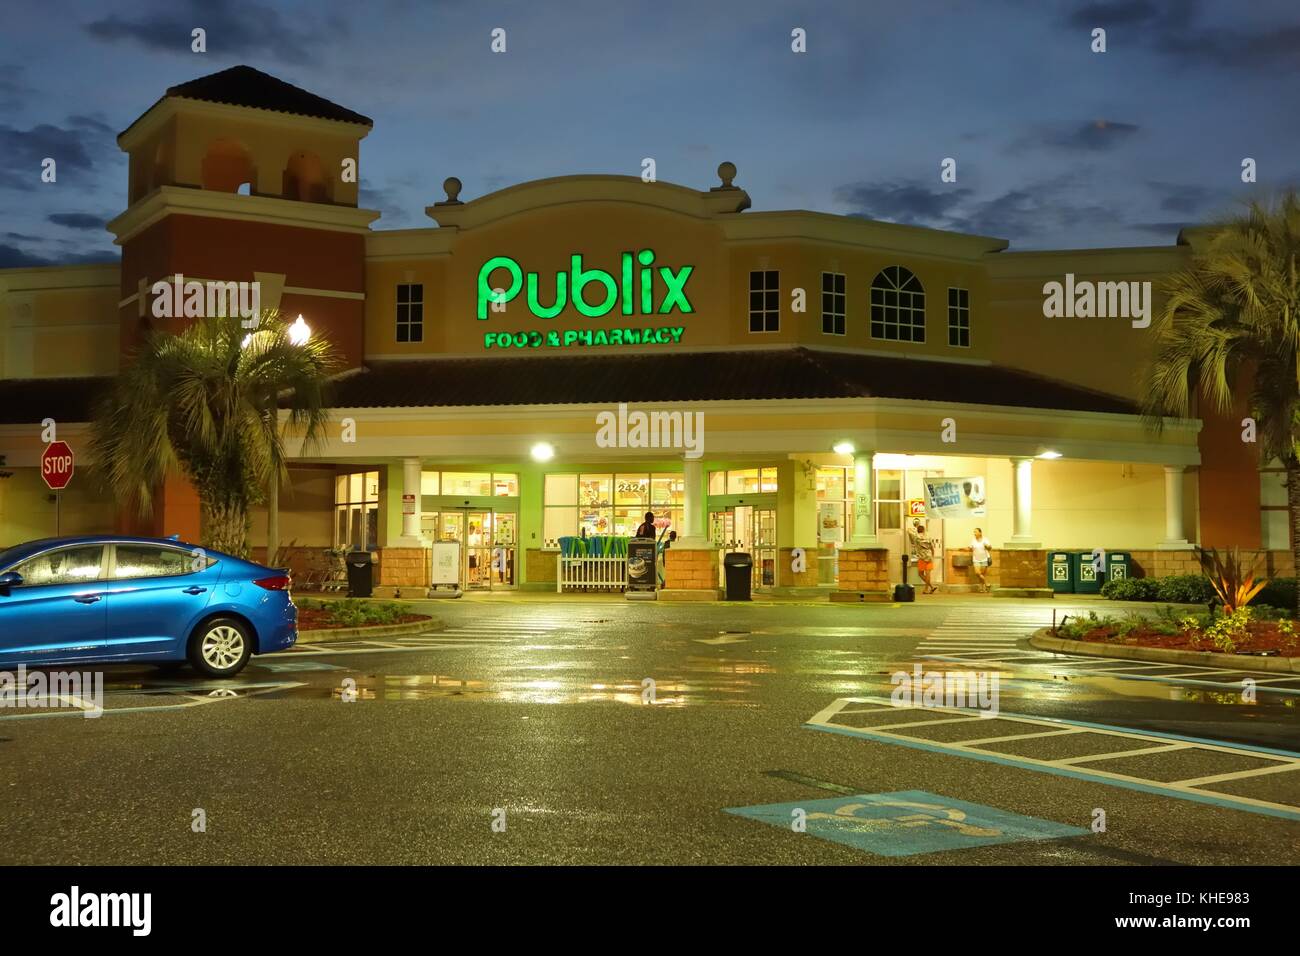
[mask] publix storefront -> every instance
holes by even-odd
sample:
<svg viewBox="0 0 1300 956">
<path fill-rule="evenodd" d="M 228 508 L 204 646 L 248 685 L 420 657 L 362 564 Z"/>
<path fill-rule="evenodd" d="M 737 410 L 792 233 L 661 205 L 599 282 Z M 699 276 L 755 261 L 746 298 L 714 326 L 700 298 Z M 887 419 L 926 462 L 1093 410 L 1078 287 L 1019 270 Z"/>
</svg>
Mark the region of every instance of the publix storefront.
<svg viewBox="0 0 1300 956">
<path fill-rule="evenodd" d="M 1044 329 L 1039 289 L 1002 273 L 1065 271 L 1067 261 L 1014 261 L 1001 241 L 804 212 L 756 213 L 724 165 L 721 185 L 701 191 L 629 177 L 581 176 L 526 183 L 466 202 L 450 181 L 447 200 L 427 208 L 437 227 L 367 235 L 365 367 L 340 379 L 335 414 L 356 430 L 302 461 L 301 474 L 325 467 L 336 488 L 328 544 L 376 548 L 384 587 L 422 587 L 435 541 L 461 541 L 460 578 L 467 588 L 554 589 L 565 586 L 565 539 L 630 536 L 649 510 L 659 528 L 677 531 L 663 580 L 669 597 L 712 597 L 728 550 L 750 552 L 755 586 L 873 594 L 899 578 L 910 522 L 921 516 L 944 550 L 937 578 L 956 589 L 971 583 L 962 555 L 976 526 L 1009 556 L 994 568 L 1003 585 L 1039 584 L 1047 548 L 1185 549 L 1196 532 L 1200 422 L 1181 423 L 1153 437 L 1136 417 L 1131 384 L 1113 360 L 1080 364 L 1079 355 L 1132 350 L 1129 327 L 1092 328 L 1086 341 L 1066 327 Z M 1139 268 L 1164 267 L 1171 251 L 1133 251 Z M 1026 342 L 1026 327 L 1057 342 L 1049 349 Z"/>
<path fill-rule="evenodd" d="M 274 515 L 255 513 L 251 540 L 305 571 L 335 549 L 362 546 L 377 552 L 381 588 L 409 592 L 429 585 L 435 543 L 460 542 L 456 573 L 465 588 L 555 589 L 563 584 L 565 539 L 628 536 L 649 512 L 677 536 L 664 568 L 666 598 L 715 597 L 721 558 L 732 549 L 753 553 L 755 586 L 875 595 L 899 577 L 907 527 L 920 516 L 944 551 L 937 576 L 951 588 L 970 582 L 961 555 L 977 526 L 997 549 L 992 580 L 1005 586 L 1042 585 L 1048 549 L 1127 549 L 1154 574 L 1190 560 L 1190 543 L 1286 548 L 1276 476 L 1260 469 L 1228 420 L 1184 420 L 1152 435 L 1137 416 L 1138 376 L 1151 333 L 1124 320 L 1045 317 L 1043 287 L 1068 275 L 1108 281 L 1155 281 L 1184 263 L 1190 246 L 1015 253 L 1006 240 L 798 210 L 755 211 L 729 162 L 704 189 L 630 176 L 584 175 L 539 180 L 468 198 L 453 177 L 419 229 L 380 230 L 352 186 L 313 176 L 356 154 L 370 120 L 322 100 L 276 99 L 272 77 L 263 94 L 248 77 L 222 90 L 219 75 L 173 89 L 118 139 L 133 168 L 129 208 L 109 224 L 124 252 L 122 265 L 0 272 L 7 407 L 22 409 L 0 422 L 6 479 L 0 480 L 0 524 L 8 541 L 49 534 L 53 511 L 35 469 L 41 447 L 32 422 L 59 399 L 60 439 L 80 441 L 94 384 L 108 379 L 151 322 L 150 287 L 177 272 L 201 280 L 259 281 L 262 305 L 296 313 L 341 350 L 348 368 L 336 381 L 329 439 L 310 449 L 291 439 L 292 466 Z M 83 483 L 63 500 L 64 532 L 122 526 L 113 504 Z M 199 536 L 194 493 L 178 480 L 164 488 L 150 531 Z M 60 328 L 78 327 L 75 351 Z"/>
</svg>

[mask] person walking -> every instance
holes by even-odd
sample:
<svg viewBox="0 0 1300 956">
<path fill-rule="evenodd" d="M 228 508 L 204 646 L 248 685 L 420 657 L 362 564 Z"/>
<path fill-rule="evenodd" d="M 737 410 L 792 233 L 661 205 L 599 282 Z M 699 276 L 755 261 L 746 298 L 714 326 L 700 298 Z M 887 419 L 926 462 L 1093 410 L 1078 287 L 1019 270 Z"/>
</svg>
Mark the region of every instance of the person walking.
<svg viewBox="0 0 1300 956">
<path fill-rule="evenodd" d="M 656 537 L 654 522 L 655 517 L 653 512 L 646 512 L 644 521 L 636 530 L 635 537 L 654 538 Z"/>
<path fill-rule="evenodd" d="M 986 580 L 986 574 L 992 559 L 992 549 L 988 541 L 983 535 L 981 529 L 977 527 L 974 531 L 971 543 L 972 563 L 975 573 L 979 580 L 979 589 L 985 593 L 990 590 Z"/>
<path fill-rule="evenodd" d="M 914 521 L 909 535 L 912 553 L 916 561 L 918 573 L 925 584 L 924 594 L 936 593 L 937 589 L 933 584 L 931 578 L 935 553 L 935 542 L 925 536 L 926 532 L 926 525 L 918 519 Z"/>
</svg>

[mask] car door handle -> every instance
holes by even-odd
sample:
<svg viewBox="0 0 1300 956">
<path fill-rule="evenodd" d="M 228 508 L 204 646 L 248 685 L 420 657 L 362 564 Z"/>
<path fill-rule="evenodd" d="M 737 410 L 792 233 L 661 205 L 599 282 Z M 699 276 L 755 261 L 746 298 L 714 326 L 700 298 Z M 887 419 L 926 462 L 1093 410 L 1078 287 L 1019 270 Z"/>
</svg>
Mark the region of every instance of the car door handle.
<svg viewBox="0 0 1300 956">
<path fill-rule="evenodd" d="M 203 587 L 191 586 L 183 590 L 183 593 L 194 595 L 204 593 L 207 589 Z"/>
<path fill-rule="evenodd" d="M 88 604 L 98 603 L 101 599 L 101 595 L 83 595 L 75 597 L 76 603 Z"/>
</svg>

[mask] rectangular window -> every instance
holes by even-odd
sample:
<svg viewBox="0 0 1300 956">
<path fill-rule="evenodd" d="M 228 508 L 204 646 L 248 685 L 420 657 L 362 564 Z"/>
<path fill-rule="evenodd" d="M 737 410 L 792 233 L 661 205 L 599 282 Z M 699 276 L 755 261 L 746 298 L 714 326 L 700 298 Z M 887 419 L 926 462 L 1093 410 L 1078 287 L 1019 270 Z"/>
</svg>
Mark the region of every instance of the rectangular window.
<svg viewBox="0 0 1300 956">
<path fill-rule="evenodd" d="M 948 288 L 948 345 L 954 347 L 970 347 L 970 324 L 969 291 L 965 289 Z"/>
<path fill-rule="evenodd" d="M 335 500 L 336 518 L 336 547 L 344 549 L 359 548 L 374 551 L 378 546 L 379 471 L 337 475 Z"/>
<path fill-rule="evenodd" d="M 845 335 L 846 297 L 846 279 L 845 274 L 822 272 L 822 325 L 824 334 Z"/>
<path fill-rule="evenodd" d="M 750 272 L 750 300 L 749 315 L 751 332 L 774 332 L 779 330 L 780 297 L 779 284 L 779 273 L 776 269 Z"/>
<path fill-rule="evenodd" d="M 442 494 L 447 495 L 473 497 L 488 497 L 493 495 L 491 473 L 472 473 L 442 472 L 441 476 Z"/>
<path fill-rule="evenodd" d="M 423 284 L 398 284 L 397 290 L 396 339 L 397 343 L 418 343 L 423 341 Z"/>
<path fill-rule="evenodd" d="M 680 474 L 632 474 L 547 474 L 544 480 L 544 548 L 558 548 L 560 537 L 584 533 L 589 537 L 597 535 L 632 536 L 648 511 L 653 512 L 657 520 L 669 522 L 668 527 L 680 529 L 684 499 L 684 480 Z"/>
</svg>

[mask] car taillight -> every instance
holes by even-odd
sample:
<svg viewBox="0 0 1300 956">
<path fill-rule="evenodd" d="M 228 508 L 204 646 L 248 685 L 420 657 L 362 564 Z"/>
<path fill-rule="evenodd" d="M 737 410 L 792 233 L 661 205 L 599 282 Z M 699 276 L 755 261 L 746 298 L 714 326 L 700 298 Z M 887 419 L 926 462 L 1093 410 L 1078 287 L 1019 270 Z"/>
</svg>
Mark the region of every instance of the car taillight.
<svg viewBox="0 0 1300 956">
<path fill-rule="evenodd" d="M 280 575 L 254 580 L 254 584 L 266 590 L 288 590 L 291 583 L 291 577 L 287 575 Z"/>
</svg>

